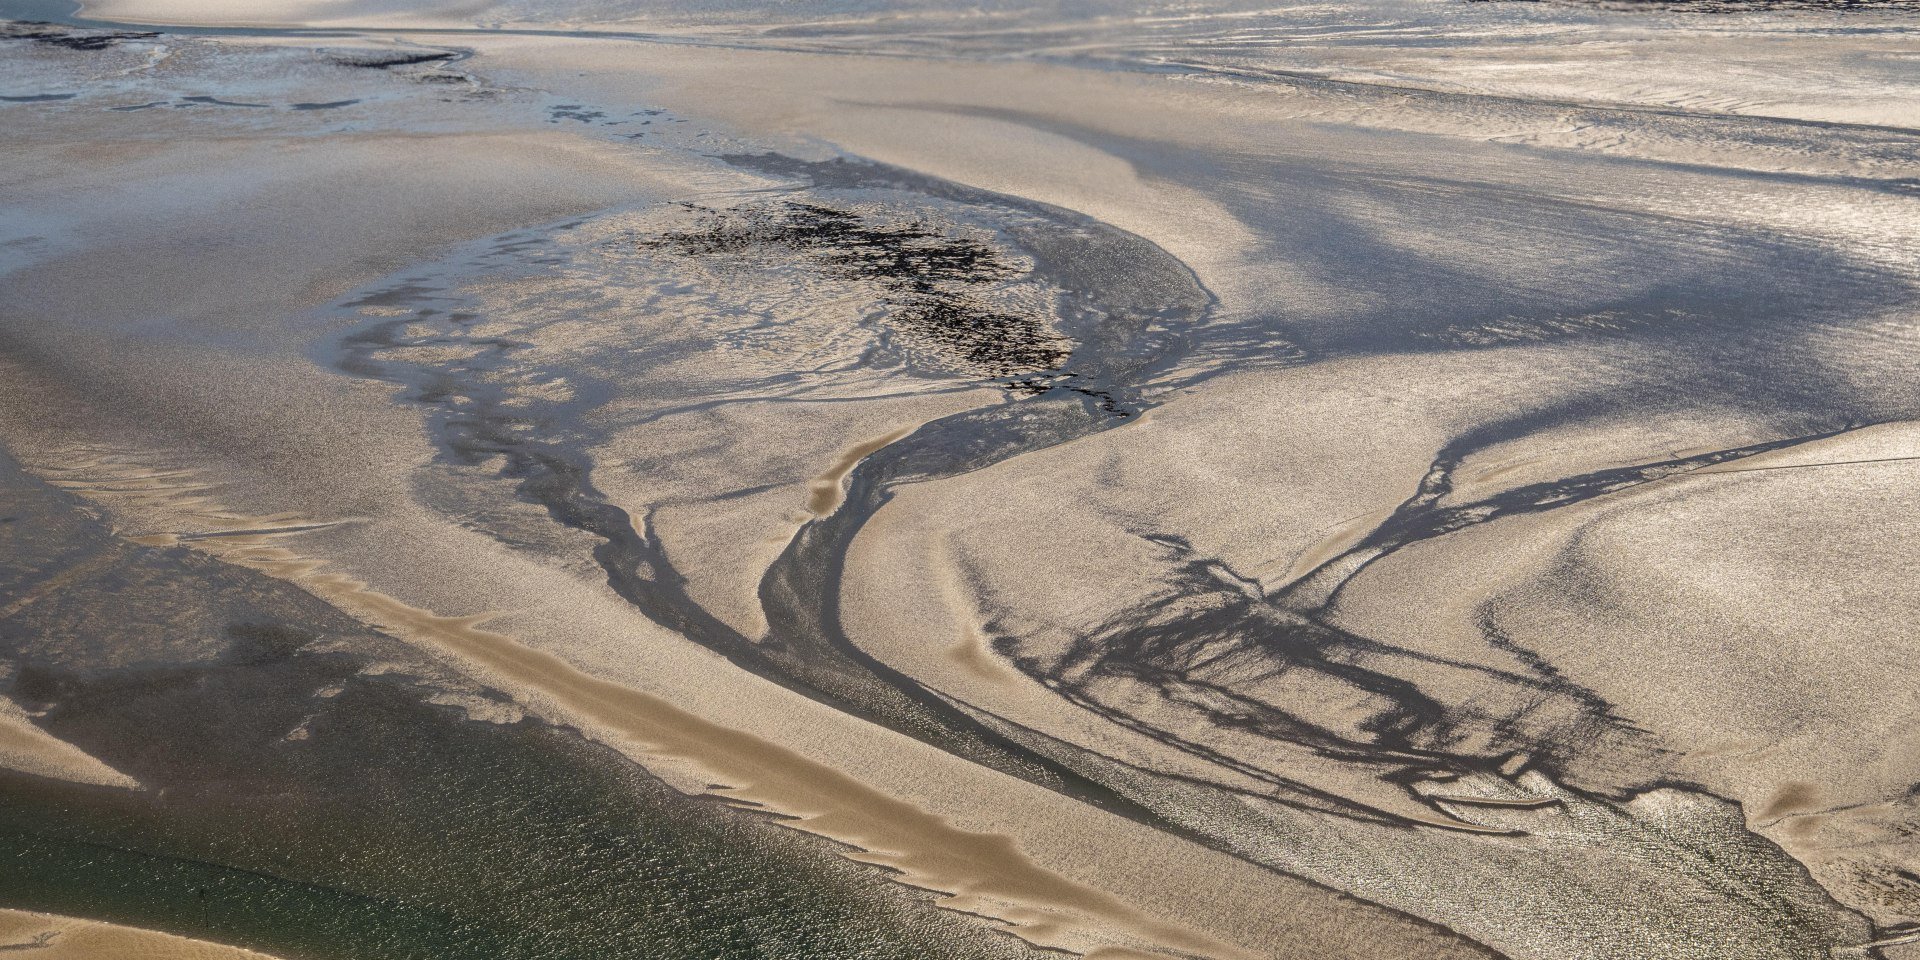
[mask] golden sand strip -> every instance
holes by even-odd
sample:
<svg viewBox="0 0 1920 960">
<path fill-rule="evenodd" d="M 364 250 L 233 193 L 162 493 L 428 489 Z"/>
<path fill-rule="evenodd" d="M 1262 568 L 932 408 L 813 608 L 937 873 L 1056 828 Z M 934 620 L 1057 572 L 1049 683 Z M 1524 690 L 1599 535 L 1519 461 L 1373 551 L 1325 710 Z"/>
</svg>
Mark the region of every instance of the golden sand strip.
<svg viewBox="0 0 1920 960">
<path fill-rule="evenodd" d="M 24 960 L 273 960 L 271 956 L 250 950 L 105 922 L 0 908 L 0 951 L 15 953 Z"/>
<path fill-rule="evenodd" d="M 918 426 L 909 426 L 853 446 L 844 451 L 831 468 L 812 481 L 809 486 L 808 510 L 814 517 L 824 517 L 833 513 L 844 499 L 844 480 L 859 462 L 878 450 L 914 432 Z"/>
<path fill-rule="evenodd" d="M 138 782 L 73 745 L 40 729 L 18 705 L 0 697 L 0 766 L 35 775 L 74 782 L 134 789 L 141 788 Z"/>
<path fill-rule="evenodd" d="M 432 644 L 475 666 L 510 688 L 535 691 L 574 721 L 637 746 L 647 758 L 689 762 L 717 785 L 712 792 L 780 815 L 788 826 L 856 847 L 850 858 L 898 871 L 899 881 L 943 894 L 940 906 L 1003 921 L 1012 933 L 1036 945 L 1071 950 L 1104 960 L 1161 955 L 1247 956 L 1239 950 L 1182 928 L 1152 920 L 1112 895 L 1078 884 L 1035 864 L 1006 836 L 965 831 L 834 769 L 755 736 L 708 721 L 661 698 L 587 675 L 559 658 L 478 626 L 490 616 L 449 617 L 412 607 L 346 576 L 321 572 L 321 564 L 268 542 L 287 534 L 250 534 L 233 538 L 210 538 L 191 544 L 218 557 L 289 580 L 361 620 L 411 640 Z"/>
<path fill-rule="evenodd" d="M 936 893 L 940 907 L 997 920 L 1005 931 L 1034 945 L 1107 960 L 1177 956 L 1241 960 L 1253 954 L 1180 926 L 1155 920 L 1119 898 L 1048 870 L 1029 859 L 1008 836 L 968 831 L 828 766 L 753 735 L 706 720 L 660 697 L 590 676 L 561 659 L 479 626 L 494 615 L 443 616 L 406 604 L 348 576 L 324 571 L 325 561 L 299 555 L 286 544 L 322 525 L 286 515 L 250 516 L 222 510 L 200 487 L 178 494 L 150 489 L 128 490 L 120 497 L 173 516 L 185 530 L 128 538 L 147 546 L 182 546 L 292 583 L 350 615 L 394 635 L 449 653 L 493 682 L 552 709 L 550 715 L 631 752 L 639 762 L 677 762 L 692 766 L 712 785 L 711 793 L 774 815 L 784 825 L 853 847 L 848 858 L 887 868 L 899 882 Z M 115 473 L 143 472 L 134 465 L 97 457 L 87 466 Z"/>
</svg>

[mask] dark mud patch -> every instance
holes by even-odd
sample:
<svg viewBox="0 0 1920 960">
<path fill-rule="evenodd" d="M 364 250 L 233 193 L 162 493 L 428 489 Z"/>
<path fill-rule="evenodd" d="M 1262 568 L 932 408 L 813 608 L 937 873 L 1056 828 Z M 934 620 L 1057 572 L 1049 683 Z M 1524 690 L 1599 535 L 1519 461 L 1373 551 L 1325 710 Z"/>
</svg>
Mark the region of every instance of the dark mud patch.
<svg viewBox="0 0 1920 960">
<path fill-rule="evenodd" d="M 125 42 L 152 40 L 160 35 L 154 32 L 110 31 L 72 31 L 51 23 L 35 21 L 0 24 L 0 40 L 23 40 L 83 52 L 99 52 Z"/>
<path fill-rule="evenodd" d="M 602 120 L 607 116 L 604 111 L 596 110 L 575 104 L 559 104 L 548 109 L 549 122 L 556 123 L 567 120 L 591 124 Z"/>
<path fill-rule="evenodd" d="M 935 346 L 973 371 L 989 377 L 1013 377 L 1008 389 L 1026 393 L 1045 392 L 1057 384 L 1031 375 L 1057 371 L 1073 351 L 1039 319 L 992 309 L 979 293 L 1023 273 L 987 243 L 942 230 L 920 220 L 891 224 L 815 203 L 790 200 L 776 207 L 721 211 L 692 205 L 702 216 L 696 227 L 641 241 L 641 246 L 696 257 L 746 256 L 775 249 L 804 256 L 827 276 L 872 285 L 882 291 L 891 310 L 887 323 L 914 340 Z"/>
<path fill-rule="evenodd" d="M 245 108 L 269 108 L 269 104 L 231 101 L 211 96 L 197 95 L 182 98 L 181 106 L 190 105 L 204 105 Z"/>
<path fill-rule="evenodd" d="M 347 99 L 338 101 L 322 102 L 303 102 L 290 104 L 291 109 L 298 111 L 315 111 L 337 109 L 362 103 L 360 99 Z"/>
<path fill-rule="evenodd" d="M 355 68 L 385 70 L 403 66 L 458 60 L 462 57 L 459 53 L 448 51 L 436 51 L 417 53 L 366 53 L 358 54 L 348 53 L 334 54 L 329 59 L 336 65 Z"/>
<path fill-rule="evenodd" d="M 64 101 L 75 98 L 76 94 L 37 94 L 39 95 L 0 96 L 0 102 L 19 103 L 34 103 Z"/>
</svg>

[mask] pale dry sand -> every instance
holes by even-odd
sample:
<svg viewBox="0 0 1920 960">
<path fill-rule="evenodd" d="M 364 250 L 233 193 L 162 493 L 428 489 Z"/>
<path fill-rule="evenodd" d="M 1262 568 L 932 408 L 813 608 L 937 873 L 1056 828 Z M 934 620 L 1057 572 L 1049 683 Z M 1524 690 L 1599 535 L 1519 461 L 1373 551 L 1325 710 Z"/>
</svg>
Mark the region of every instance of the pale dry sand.
<svg viewBox="0 0 1920 960">
<path fill-rule="evenodd" d="M 104 922 L 3 908 L 0 912 L 0 949 L 34 960 L 273 960 L 269 955 L 241 948 Z"/>
<path fill-rule="evenodd" d="M 77 782 L 138 790 L 139 783 L 76 747 L 41 730 L 18 704 L 0 697 L 0 766 L 32 774 Z M 12 610 L 0 609 L 0 617 L 9 614 Z"/>
</svg>

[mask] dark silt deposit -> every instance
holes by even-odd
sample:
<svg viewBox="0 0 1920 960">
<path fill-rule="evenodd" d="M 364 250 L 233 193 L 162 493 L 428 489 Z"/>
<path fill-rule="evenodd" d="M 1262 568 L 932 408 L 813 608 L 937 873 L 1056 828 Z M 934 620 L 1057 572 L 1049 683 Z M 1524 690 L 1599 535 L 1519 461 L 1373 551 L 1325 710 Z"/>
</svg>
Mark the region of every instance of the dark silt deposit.
<svg viewBox="0 0 1920 960">
<path fill-rule="evenodd" d="M 126 31 L 70 30 L 55 23 L 30 22 L 0 22 L 0 40 L 20 40 L 83 52 L 99 52 L 130 41 L 150 41 L 160 36 L 157 32 L 141 31 Z"/>
<path fill-rule="evenodd" d="M 967 367 L 989 377 L 1016 377 L 1015 385 L 1032 391 L 1033 375 L 1056 371 L 1071 351 L 1036 318 L 995 311 L 983 304 L 969 291 L 1014 277 L 1016 271 L 983 242 L 946 235 L 921 223 L 868 225 L 855 213 L 803 202 L 789 202 L 776 209 L 727 212 L 699 209 L 703 222 L 693 230 L 671 232 L 643 244 L 688 256 L 709 257 L 750 254 L 773 247 L 809 256 L 825 272 L 848 281 L 874 284 L 884 291 L 892 312 L 887 322 L 901 335 L 925 341 L 955 355 Z"/>
<path fill-rule="evenodd" d="M 338 53 L 332 56 L 332 61 L 342 66 L 380 70 L 387 70 L 397 67 L 458 60 L 459 54 L 449 51 L 428 51 L 415 53 L 371 52 Z"/>
</svg>

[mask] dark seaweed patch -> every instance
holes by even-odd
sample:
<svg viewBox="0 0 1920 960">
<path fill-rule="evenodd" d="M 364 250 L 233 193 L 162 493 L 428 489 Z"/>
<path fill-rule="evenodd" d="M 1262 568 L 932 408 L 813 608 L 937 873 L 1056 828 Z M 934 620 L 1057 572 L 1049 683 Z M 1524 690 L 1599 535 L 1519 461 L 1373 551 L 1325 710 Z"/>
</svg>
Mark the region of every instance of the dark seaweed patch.
<svg viewBox="0 0 1920 960">
<path fill-rule="evenodd" d="M 329 58 L 336 64 L 343 66 L 370 69 L 390 69 L 395 67 L 451 60 L 456 58 L 458 54 L 446 51 L 439 52 L 399 54 L 337 54 Z"/>
<path fill-rule="evenodd" d="M 270 107 L 268 104 L 232 101 L 210 96 L 199 95 L 182 98 L 183 103 L 176 106 L 183 106 L 189 104 L 197 104 L 229 107 L 260 108 Z"/>
<path fill-rule="evenodd" d="M 1038 319 L 994 310 L 979 297 L 982 290 L 1022 274 L 987 244 L 974 239 L 951 235 L 920 221 L 873 224 L 856 213 L 791 200 L 775 208 L 721 211 L 694 206 L 704 214 L 696 228 L 641 241 L 643 247 L 665 249 L 687 256 L 726 256 L 778 248 L 803 254 L 830 276 L 879 287 L 892 310 L 889 323 L 915 340 L 934 345 L 975 371 L 997 377 L 1014 377 L 1007 386 L 1019 392 L 1040 393 L 1055 386 L 1054 379 L 1023 376 L 1058 369 L 1072 351 Z"/>
<path fill-rule="evenodd" d="M 39 21 L 30 21 L 0 25 L 0 39 L 18 39 L 56 46 L 75 51 L 92 52 L 102 51 L 126 41 L 150 40 L 160 35 L 154 32 L 122 32 L 100 31 L 71 32 L 53 24 Z"/>
<path fill-rule="evenodd" d="M 577 104 L 561 104 L 549 108 L 549 122 L 557 123 L 563 120 L 573 120 L 584 123 L 592 123 L 603 119 L 607 116 L 603 111 L 593 110 Z"/>
</svg>

